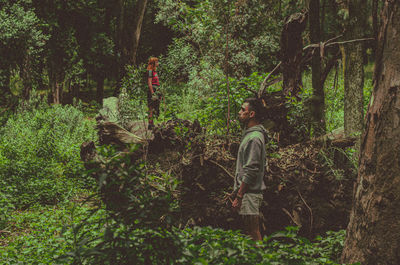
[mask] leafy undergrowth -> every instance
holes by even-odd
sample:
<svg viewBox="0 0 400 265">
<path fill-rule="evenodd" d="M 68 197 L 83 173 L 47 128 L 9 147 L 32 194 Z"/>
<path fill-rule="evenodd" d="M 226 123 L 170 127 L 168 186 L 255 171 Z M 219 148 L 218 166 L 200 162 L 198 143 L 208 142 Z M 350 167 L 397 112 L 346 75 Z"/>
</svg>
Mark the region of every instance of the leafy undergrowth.
<svg viewBox="0 0 400 265">
<path fill-rule="evenodd" d="M 96 139 L 96 132 L 94 128 L 94 121 L 85 118 L 84 113 L 75 107 L 56 105 L 50 106 L 45 102 L 32 96 L 32 100 L 22 103 L 17 112 L 12 115 L 0 130 L 0 208 L 7 206 L 19 209 L 25 209 L 34 204 L 56 204 L 74 193 L 76 188 L 93 185 L 93 183 L 87 183 L 84 173 L 84 168 L 79 155 L 82 142 Z M 0 222 L 5 218 L 0 217 Z"/>
<path fill-rule="evenodd" d="M 125 225 L 120 225 L 110 234 L 109 223 L 103 210 L 92 211 L 93 207 L 86 204 L 67 203 L 54 207 L 41 207 L 21 212 L 13 212 L 7 230 L 2 231 L 0 239 L 0 256 L 3 264 L 98 264 L 102 261 L 106 264 L 148 264 L 336 264 L 342 249 L 345 234 L 344 230 L 337 232 L 328 232 L 325 237 L 318 236 L 313 242 L 298 236 L 296 227 L 287 227 L 285 231 L 275 233 L 256 243 L 238 231 L 216 229 L 209 227 L 198 227 L 183 229 L 174 228 L 170 229 L 137 229 L 129 230 Z M 110 242 L 124 244 L 126 248 L 113 248 L 112 244 L 103 246 L 102 252 L 96 250 L 98 242 L 106 239 Z M 109 263 L 114 259 L 114 263 Z"/>
<path fill-rule="evenodd" d="M 159 264 L 336 264 L 342 249 L 345 231 L 331 232 L 324 237 L 317 237 L 313 242 L 297 235 L 298 228 L 288 227 L 283 231 L 264 237 L 263 241 L 257 243 L 237 231 L 206 227 L 196 227 L 184 228 L 174 225 L 173 219 L 176 215 L 176 202 L 173 195 L 177 185 L 168 176 L 160 177 L 149 175 L 141 161 L 133 161 L 128 153 L 115 155 L 116 150 L 104 147 L 100 152 L 102 164 L 92 175 L 98 180 L 99 188 L 94 197 L 88 196 L 91 200 L 66 201 L 55 207 L 46 206 L 33 207 L 28 211 L 13 211 L 1 235 L 0 257 L 5 264 Z"/>
<path fill-rule="evenodd" d="M 65 253 L 74 246 L 74 237 L 73 230 L 65 230 L 66 225 L 73 227 L 81 223 L 83 219 L 95 220 L 101 218 L 104 212 L 98 210 L 96 215 L 90 216 L 90 211 L 91 207 L 83 205 L 78 207 L 75 203 L 63 203 L 56 206 L 38 206 L 25 211 L 15 211 L 11 213 L 8 219 L 9 221 L 6 228 L 1 231 L 0 238 L 0 258 L 3 264 L 53 264 L 56 259 Z M 99 232 L 95 231 L 86 230 L 81 233 L 90 233 L 90 237 L 96 237 Z"/>
</svg>

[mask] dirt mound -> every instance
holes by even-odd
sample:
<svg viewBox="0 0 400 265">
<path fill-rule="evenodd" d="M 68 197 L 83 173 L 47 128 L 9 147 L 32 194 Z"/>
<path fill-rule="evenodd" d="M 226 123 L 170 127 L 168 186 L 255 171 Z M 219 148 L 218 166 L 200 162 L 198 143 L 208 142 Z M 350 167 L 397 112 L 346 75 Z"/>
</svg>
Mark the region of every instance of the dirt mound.
<svg viewBox="0 0 400 265">
<path fill-rule="evenodd" d="M 342 229 L 347 226 L 351 204 L 353 185 L 355 178 L 355 170 L 342 148 L 349 145 L 340 140 L 336 143 L 318 140 L 316 141 L 292 145 L 273 150 L 268 150 L 267 169 L 265 180 L 267 187 L 262 208 L 263 218 L 262 222 L 263 232 L 268 234 L 274 231 L 280 230 L 289 225 L 296 225 L 301 227 L 300 231 L 305 236 L 313 237 L 326 231 Z M 240 141 L 239 137 L 212 137 L 205 134 L 199 123 L 176 119 L 164 123 L 156 127 L 153 132 L 154 137 L 147 142 L 147 148 L 140 149 L 134 157 L 147 160 L 147 167 L 150 174 L 162 175 L 167 173 L 179 179 L 180 183 L 176 196 L 180 204 L 179 221 L 180 226 L 189 226 L 193 225 L 218 227 L 226 229 L 237 229 L 241 227 L 240 220 L 227 204 L 226 195 L 232 192 L 234 177 L 236 155 Z M 95 145 L 82 145 L 82 157 L 93 155 L 90 149 Z M 124 141 L 112 141 L 119 144 Z"/>
<path fill-rule="evenodd" d="M 284 225 L 296 225 L 301 226 L 301 232 L 305 235 L 314 235 L 330 230 L 344 229 L 347 225 L 351 206 L 353 186 L 355 179 L 355 171 L 353 166 L 343 150 L 333 147 L 321 146 L 315 143 L 307 143 L 293 145 L 279 150 L 276 157 L 269 159 L 269 165 L 266 180 L 268 188 L 264 197 L 266 204 L 262 209 L 267 222 L 270 226 L 269 230 L 278 230 Z"/>
<path fill-rule="evenodd" d="M 300 226 L 302 235 L 311 236 L 330 230 L 342 229 L 347 226 L 352 196 L 352 189 L 355 178 L 355 173 L 352 165 L 345 154 L 340 148 L 323 146 L 316 142 L 309 142 L 302 144 L 291 145 L 269 154 L 267 172 L 265 179 L 268 188 L 264 196 L 264 203 L 262 208 L 264 232 L 268 233 L 282 229 L 288 225 L 295 225 Z M 167 122 L 155 130 L 154 142 L 150 143 L 149 162 L 153 165 L 158 165 L 161 170 L 176 175 L 181 181 L 179 196 L 181 213 L 181 224 L 186 225 L 194 225 L 219 227 L 227 229 L 236 229 L 240 227 L 240 221 L 226 204 L 226 195 L 232 191 L 236 155 L 240 138 L 212 137 L 206 137 L 198 124 L 180 120 Z"/>
</svg>

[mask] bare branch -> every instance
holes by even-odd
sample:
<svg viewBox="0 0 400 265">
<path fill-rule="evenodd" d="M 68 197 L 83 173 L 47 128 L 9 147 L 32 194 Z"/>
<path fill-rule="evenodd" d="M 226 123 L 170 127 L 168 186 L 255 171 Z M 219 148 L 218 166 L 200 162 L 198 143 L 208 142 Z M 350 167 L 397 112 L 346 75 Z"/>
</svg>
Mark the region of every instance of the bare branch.
<svg viewBox="0 0 400 265">
<path fill-rule="evenodd" d="M 205 160 L 208 161 L 214 164 L 215 165 L 216 165 L 222 169 L 226 174 L 227 172 L 227 175 L 234 179 L 236 178 L 224 167 L 218 163 L 212 160 Z"/>
<path fill-rule="evenodd" d="M 307 45 L 307 46 L 303 48 L 303 51 L 308 49 L 311 48 L 319 48 L 320 46 L 324 46 L 326 47 L 341 44 L 345 44 L 357 42 L 366 41 L 374 40 L 374 38 L 369 38 L 357 39 L 345 41 L 337 42 L 327 43 L 330 41 L 339 37 L 341 36 L 339 36 L 319 44 L 313 44 Z"/>
<path fill-rule="evenodd" d="M 356 39 L 346 41 L 336 42 L 330 42 L 343 36 L 341 35 L 330 39 L 324 42 L 322 42 L 318 44 L 310 44 L 303 48 L 303 52 L 311 48 L 322 48 L 321 52 L 323 52 L 322 50 L 326 47 L 332 46 L 335 45 L 345 44 L 357 42 L 374 40 L 374 38 L 370 38 Z M 264 80 L 261 85 L 258 93 L 258 97 L 261 97 L 262 94 L 264 94 L 266 87 L 267 87 L 272 84 L 267 84 L 267 82 L 274 73 L 278 70 L 282 63 L 283 62 L 279 62 L 279 64 L 275 66 L 275 67 L 268 75 Z M 254 93 L 256 93 L 254 91 L 247 89 L 250 91 Z"/>
<path fill-rule="evenodd" d="M 281 61 L 268 75 L 264 80 L 262 84 L 261 85 L 258 96 L 261 97 L 261 95 L 265 92 L 265 88 L 268 86 L 266 85 L 268 80 L 272 75 L 272 73 L 273 75 L 278 68 L 279 70 L 279 68 L 282 63 Z"/>
</svg>

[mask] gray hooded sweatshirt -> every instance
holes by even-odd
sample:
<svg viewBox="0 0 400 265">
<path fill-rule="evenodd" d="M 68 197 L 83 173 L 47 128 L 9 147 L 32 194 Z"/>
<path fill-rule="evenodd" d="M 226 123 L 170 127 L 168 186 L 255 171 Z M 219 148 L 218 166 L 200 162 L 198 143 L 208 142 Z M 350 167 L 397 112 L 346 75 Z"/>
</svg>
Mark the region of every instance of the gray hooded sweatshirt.
<svg viewBox="0 0 400 265">
<path fill-rule="evenodd" d="M 266 186 L 263 179 L 264 178 L 266 157 L 265 142 L 267 138 L 267 133 L 264 127 L 260 124 L 247 129 L 243 134 L 237 157 L 235 178 L 234 187 L 235 192 L 239 189 L 242 182 L 248 183 L 248 188 L 247 192 L 261 192 L 266 189 Z"/>
</svg>

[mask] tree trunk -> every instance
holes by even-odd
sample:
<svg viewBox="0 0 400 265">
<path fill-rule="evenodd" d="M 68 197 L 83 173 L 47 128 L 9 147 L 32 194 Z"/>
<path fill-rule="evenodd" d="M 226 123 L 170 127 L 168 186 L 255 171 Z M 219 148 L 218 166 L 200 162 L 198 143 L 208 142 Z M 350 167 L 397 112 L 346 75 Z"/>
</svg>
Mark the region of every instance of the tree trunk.
<svg viewBox="0 0 400 265">
<path fill-rule="evenodd" d="M 32 87 L 31 72 L 31 64 L 30 55 L 28 54 L 26 54 L 24 60 L 24 62 L 22 66 L 21 76 L 23 81 L 23 98 L 27 100 L 29 98 Z"/>
<path fill-rule="evenodd" d="M 63 85 L 61 80 L 63 80 L 62 75 L 55 72 L 56 71 L 54 68 L 53 73 L 50 69 L 51 74 L 50 75 L 50 84 L 52 95 L 52 102 L 55 104 L 60 104 L 61 102 L 62 95 Z"/>
<path fill-rule="evenodd" d="M 7 105 L 7 98 L 11 95 L 12 95 L 10 88 L 10 75 L 11 75 L 9 67 L 7 65 L 3 64 L 0 61 L 0 89 L 1 93 L 0 102 L 1 105 Z"/>
<path fill-rule="evenodd" d="M 146 8 L 147 2 L 147 0 L 138 0 L 137 4 L 136 5 L 137 15 L 135 18 L 135 22 L 133 26 L 134 34 L 133 33 L 133 37 L 132 58 L 132 64 L 136 66 L 136 57 L 139 44 L 140 37 L 143 20 Z"/>
<path fill-rule="evenodd" d="M 325 120 L 324 113 L 325 105 L 324 101 L 325 97 L 323 87 L 321 83 L 321 58 L 320 49 L 315 49 L 313 54 L 312 61 L 312 78 L 313 96 L 311 102 L 312 117 L 313 121 L 312 124 L 314 136 L 319 136 L 325 134 Z M 310 0 L 309 5 L 309 17 L 310 35 L 310 39 L 311 43 L 320 43 L 320 34 L 321 36 L 320 27 L 320 5 L 319 0 Z"/>
<path fill-rule="evenodd" d="M 118 0 L 119 14 L 117 18 L 117 51 L 119 55 L 119 72 L 118 83 L 114 91 L 114 95 L 116 96 L 119 94 L 120 88 L 122 84 L 122 80 L 125 75 L 125 68 L 127 64 L 136 64 L 136 56 L 139 45 L 139 41 L 141 32 L 142 24 L 148 0 L 137 0 L 135 5 L 130 5 L 123 0 Z"/>
<path fill-rule="evenodd" d="M 280 55 L 282 64 L 281 65 L 281 69 L 283 77 L 283 91 L 285 95 L 297 96 L 302 86 L 302 73 L 303 45 L 302 34 L 305 29 L 307 22 L 307 15 L 302 13 L 296 13 L 287 18 L 283 29 L 281 35 L 280 44 L 281 48 Z"/>
<path fill-rule="evenodd" d="M 104 76 L 99 76 L 96 81 L 97 88 L 96 93 L 97 102 L 101 105 L 102 105 L 102 103 L 104 95 Z"/>
<path fill-rule="evenodd" d="M 116 44 L 118 67 L 118 81 L 115 87 L 113 95 L 118 96 L 122 82 L 122 79 L 125 74 L 125 62 L 126 56 L 124 53 L 124 29 L 125 11 L 124 0 L 119 0 L 117 1 L 118 9 L 116 32 Z"/>
<path fill-rule="evenodd" d="M 73 84 L 71 90 L 72 88 L 71 95 L 72 93 L 72 98 L 76 98 L 79 99 L 80 97 L 80 88 L 79 84 Z"/>
<path fill-rule="evenodd" d="M 376 44 L 378 37 L 378 31 L 379 27 L 378 18 L 378 0 L 373 0 L 372 3 L 372 19 L 373 37 L 375 38 L 374 45 L 375 43 L 374 47 L 376 48 Z"/>
<path fill-rule="evenodd" d="M 344 100 L 344 129 L 346 137 L 355 136 L 359 136 L 363 128 L 363 94 L 364 80 L 363 57 L 363 43 L 359 42 L 345 45 L 342 51 L 342 58 L 344 73 L 344 89 L 345 93 Z M 348 1 L 349 17 L 349 22 L 347 26 L 346 33 L 348 39 L 362 39 L 365 31 L 366 24 L 364 20 L 367 16 L 366 10 L 363 6 L 364 1 L 360 0 Z"/>
<path fill-rule="evenodd" d="M 397 60 L 400 56 L 400 37 L 398 33 L 400 29 L 400 2 L 386 0 L 384 9 L 379 37 L 374 78 L 374 89 L 366 119 L 366 128 L 361 145 L 358 179 L 354 194 L 353 206 L 347 231 L 347 236 L 342 256 L 342 262 L 347 264 L 357 262 L 364 264 L 400 264 L 400 223 L 399 219 L 400 213 L 400 141 L 400 116 L 399 112 L 400 106 L 400 65 Z"/>
</svg>

